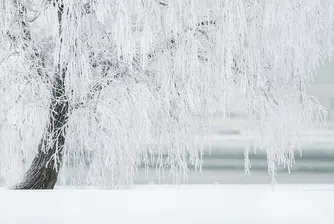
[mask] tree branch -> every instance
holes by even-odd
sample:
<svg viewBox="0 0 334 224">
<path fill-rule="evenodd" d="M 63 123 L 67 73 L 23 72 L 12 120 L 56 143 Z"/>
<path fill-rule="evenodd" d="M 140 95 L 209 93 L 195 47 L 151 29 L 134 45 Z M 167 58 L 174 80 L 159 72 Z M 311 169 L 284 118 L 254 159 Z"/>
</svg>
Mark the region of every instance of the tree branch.
<svg viewBox="0 0 334 224">
<path fill-rule="evenodd" d="M 27 10 L 26 6 L 21 3 L 22 2 L 14 1 L 14 5 L 16 6 L 18 14 L 18 22 L 21 29 L 20 31 L 21 35 L 17 36 L 13 34 L 8 30 L 6 35 L 10 38 L 13 43 L 17 44 L 22 43 L 22 49 L 26 52 L 30 52 L 26 49 L 30 48 L 32 52 L 33 53 L 27 54 L 27 58 L 31 61 L 33 66 L 41 77 L 48 77 L 45 67 L 44 58 L 43 56 L 35 45 L 34 41 L 32 39 L 30 28 L 28 24 L 27 14 Z"/>
<path fill-rule="evenodd" d="M 148 74 L 150 71 L 144 70 L 140 67 L 141 62 L 134 57 L 131 65 L 122 62 L 122 55 L 119 60 L 118 58 L 114 57 L 110 59 L 106 59 L 94 60 L 93 58 L 95 54 L 94 52 L 91 57 L 91 67 L 96 68 L 102 66 L 103 68 L 101 80 L 94 85 L 90 91 L 87 97 L 88 100 L 94 99 L 97 93 L 99 95 L 103 88 L 113 83 L 113 81 L 119 79 L 127 77 L 131 77 L 137 82 L 143 81 L 146 82 L 148 81 L 140 78 L 141 74 Z M 162 47 L 151 52 L 146 55 L 149 60 L 153 60 L 156 56 L 158 51 L 159 52 L 163 53 L 165 48 L 169 50 L 177 46 L 178 39 L 173 37 L 165 42 Z M 199 22 L 195 31 L 202 33 L 206 32 L 198 28 L 202 26 L 216 25 L 216 21 L 212 20 Z M 108 71 L 113 67 L 117 71 L 115 75 L 111 77 L 107 75 Z M 73 109 L 77 109 L 85 106 L 86 105 L 83 101 L 74 106 Z M 186 32 L 193 29 L 189 27 L 183 31 Z M 204 61 L 207 60 L 199 55 L 199 58 Z M 179 91 L 177 94 L 180 95 Z M 163 5 L 166 3 L 162 3 Z M 176 88 L 176 82 L 175 85 Z"/>
</svg>

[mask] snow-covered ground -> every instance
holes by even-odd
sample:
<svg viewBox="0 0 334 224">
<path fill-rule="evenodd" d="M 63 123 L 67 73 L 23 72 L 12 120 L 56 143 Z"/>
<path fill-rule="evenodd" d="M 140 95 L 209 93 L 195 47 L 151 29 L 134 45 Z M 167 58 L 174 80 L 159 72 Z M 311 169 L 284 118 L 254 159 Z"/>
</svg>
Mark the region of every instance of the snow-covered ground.
<svg viewBox="0 0 334 224">
<path fill-rule="evenodd" d="M 52 191 L 16 191 L 0 189 L 0 223 L 7 224 L 17 223 L 28 224 L 51 223 L 64 224 L 73 224 L 77 223 L 84 224 L 122 223 L 169 224 L 179 223 L 186 224 L 210 224 L 221 223 L 232 224 L 236 223 L 259 224 L 285 224 L 334 224 L 334 185 L 317 185 L 277 185 L 274 190 L 268 185 L 184 185 L 180 187 L 163 185 L 155 186 L 134 186 L 133 190 L 115 191 L 87 190 L 59 189 Z"/>
</svg>

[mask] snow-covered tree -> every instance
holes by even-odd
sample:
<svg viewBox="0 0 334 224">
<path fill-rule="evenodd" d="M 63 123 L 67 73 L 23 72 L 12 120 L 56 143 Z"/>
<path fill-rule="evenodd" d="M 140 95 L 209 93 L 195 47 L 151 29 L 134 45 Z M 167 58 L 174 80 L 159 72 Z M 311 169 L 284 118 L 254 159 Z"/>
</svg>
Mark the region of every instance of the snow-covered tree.
<svg viewBox="0 0 334 224">
<path fill-rule="evenodd" d="M 334 15 L 330 0 L 0 0 L 0 154 L 1 171 L 8 185 L 20 189 L 53 188 L 61 171 L 61 176 L 66 179 L 68 167 L 73 167 L 75 176 L 70 179 L 75 183 L 110 188 L 127 187 L 131 184 L 139 165 L 156 168 L 158 172 L 168 169 L 175 182 L 186 181 L 189 161 L 197 169 L 201 169 L 204 135 L 210 126 L 207 117 L 220 111 L 227 119 L 236 93 L 241 94 L 247 102 L 249 129 L 260 133 L 263 138 L 260 148 L 267 151 L 268 173 L 274 178 L 277 166 L 291 166 L 294 161 L 294 149 L 298 148 L 298 136 L 301 130 L 324 123 L 326 112 L 316 99 L 306 93 L 307 87 L 312 81 L 315 70 L 322 62 L 333 55 L 334 31 L 333 27 Z M 249 170 L 248 148 L 245 149 L 245 170 Z"/>
</svg>

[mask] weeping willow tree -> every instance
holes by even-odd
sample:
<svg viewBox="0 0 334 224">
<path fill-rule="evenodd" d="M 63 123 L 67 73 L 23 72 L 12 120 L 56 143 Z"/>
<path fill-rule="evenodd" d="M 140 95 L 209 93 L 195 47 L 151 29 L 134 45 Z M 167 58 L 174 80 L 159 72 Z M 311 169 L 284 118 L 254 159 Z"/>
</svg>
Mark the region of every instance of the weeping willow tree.
<svg viewBox="0 0 334 224">
<path fill-rule="evenodd" d="M 312 81 L 316 68 L 333 55 L 334 31 L 333 27 L 334 15 L 330 0 L 109 0 L 0 0 L 0 152 L 1 174 L 5 177 L 6 185 L 19 189 L 52 189 L 60 176 L 67 179 L 69 166 L 74 170 L 72 184 L 89 185 L 107 188 L 120 188 L 130 186 L 140 165 L 157 168 L 158 174 L 168 169 L 175 182 L 186 181 L 189 161 L 196 169 L 201 169 L 203 150 L 204 134 L 210 127 L 208 117 L 220 111 L 227 120 L 235 94 L 241 94 L 247 103 L 248 124 L 249 130 L 259 133 L 263 140 L 259 147 L 267 152 L 268 172 L 274 178 L 278 166 L 291 167 L 294 162 L 294 151 L 298 147 L 298 136 L 302 130 L 315 127 L 325 122 L 326 112 L 316 99 L 307 93 L 307 87 Z M 247 148 L 245 154 L 245 169 L 249 172 L 250 164 Z"/>
</svg>

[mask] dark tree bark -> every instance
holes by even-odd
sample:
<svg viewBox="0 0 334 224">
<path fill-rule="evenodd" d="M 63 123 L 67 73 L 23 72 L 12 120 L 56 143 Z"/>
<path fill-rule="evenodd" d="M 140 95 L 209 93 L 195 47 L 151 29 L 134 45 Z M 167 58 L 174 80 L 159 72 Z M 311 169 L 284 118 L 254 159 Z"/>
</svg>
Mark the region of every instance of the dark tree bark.
<svg viewBox="0 0 334 224">
<path fill-rule="evenodd" d="M 23 181 L 14 187 L 14 189 L 53 189 L 57 181 L 57 179 L 62 160 L 63 152 L 63 148 L 65 143 L 66 127 L 69 109 L 67 100 L 65 97 L 65 92 L 64 77 L 67 69 L 63 69 L 61 76 L 57 75 L 53 85 L 52 98 L 50 106 L 50 118 L 48 127 L 45 135 L 42 139 L 38 147 L 38 152 L 25 176 Z"/>
<path fill-rule="evenodd" d="M 56 70 L 55 78 L 53 81 L 51 101 L 49 111 L 50 111 L 48 127 L 38 147 L 38 152 L 30 167 L 26 173 L 22 182 L 13 187 L 16 189 L 53 189 L 57 181 L 59 170 L 62 162 L 63 150 L 65 144 L 66 132 L 66 124 L 68 119 L 69 107 L 65 92 L 65 85 L 66 65 L 63 69 L 59 63 Z M 30 42 L 31 40 L 30 31 L 24 20 L 24 15 L 26 12 L 26 8 L 22 5 L 17 4 L 22 22 L 23 34 L 24 40 Z M 59 35 L 61 35 L 62 29 L 61 25 L 64 8 L 62 1 L 54 1 L 54 6 L 58 8 Z M 36 54 L 36 58 L 40 56 Z"/>
</svg>

